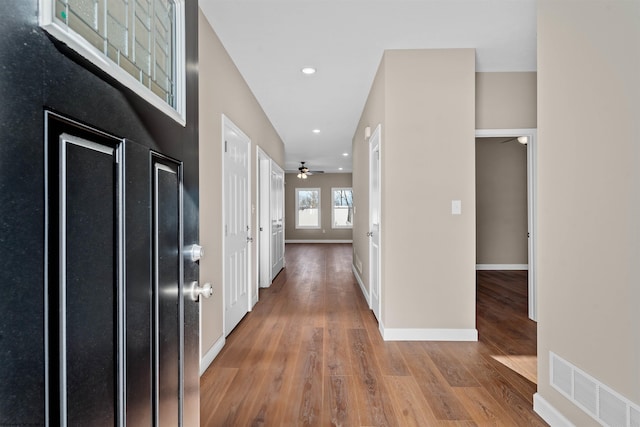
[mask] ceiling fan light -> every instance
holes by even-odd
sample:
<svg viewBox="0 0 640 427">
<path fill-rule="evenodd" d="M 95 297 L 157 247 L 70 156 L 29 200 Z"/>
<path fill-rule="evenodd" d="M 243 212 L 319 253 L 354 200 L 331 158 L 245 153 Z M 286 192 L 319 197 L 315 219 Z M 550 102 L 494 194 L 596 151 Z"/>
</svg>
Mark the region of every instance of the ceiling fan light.
<svg viewBox="0 0 640 427">
<path fill-rule="evenodd" d="M 308 177 L 306 173 L 304 174 L 300 174 L 302 175 L 302 179 L 307 179 Z"/>
<path fill-rule="evenodd" d="M 519 136 L 517 139 L 518 142 L 524 145 L 526 145 L 528 142 L 528 136 Z"/>
</svg>

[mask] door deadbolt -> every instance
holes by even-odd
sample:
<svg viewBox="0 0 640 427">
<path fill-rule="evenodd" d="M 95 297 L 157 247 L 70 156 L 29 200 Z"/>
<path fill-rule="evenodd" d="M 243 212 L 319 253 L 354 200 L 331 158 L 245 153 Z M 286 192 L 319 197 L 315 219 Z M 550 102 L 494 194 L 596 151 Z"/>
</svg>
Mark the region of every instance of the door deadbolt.
<svg viewBox="0 0 640 427">
<path fill-rule="evenodd" d="M 190 257 L 193 262 L 196 262 L 204 258 L 204 248 L 199 245 L 196 244 L 192 245 L 189 251 L 189 253 Z"/>
<path fill-rule="evenodd" d="M 193 281 L 191 288 L 191 297 L 193 301 L 198 302 L 200 299 L 200 295 L 206 299 L 210 297 L 213 293 L 213 289 L 212 284 L 208 282 L 201 286 L 199 284 L 197 281 Z"/>
</svg>

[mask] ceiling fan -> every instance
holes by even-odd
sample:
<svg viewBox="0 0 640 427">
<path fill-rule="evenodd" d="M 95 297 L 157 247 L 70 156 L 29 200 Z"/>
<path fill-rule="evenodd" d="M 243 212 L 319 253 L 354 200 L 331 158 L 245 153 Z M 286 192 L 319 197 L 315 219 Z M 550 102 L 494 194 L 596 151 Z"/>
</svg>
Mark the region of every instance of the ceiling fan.
<svg viewBox="0 0 640 427">
<path fill-rule="evenodd" d="M 301 163 L 300 167 L 298 168 L 299 172 L 297 176 L 297 178 L 302 179 L 307 179 L 307 177 L 311 175 L 320 173 L 324 173 L 324 171 L 312 171 L 304 164 L 307 163 L 303 161 L 299 162 Z"/>
<path fill-rule="evenodd" d="M 501 141 L 501 143 L 505 143 L 512 142 L 516 141 L 523 145 L 526 145 L 529 141 L 529 137 L 527 136 L 520 136 L 516 137 L 512 137 L 507 139 L 503 141 Z"/>
</svg>

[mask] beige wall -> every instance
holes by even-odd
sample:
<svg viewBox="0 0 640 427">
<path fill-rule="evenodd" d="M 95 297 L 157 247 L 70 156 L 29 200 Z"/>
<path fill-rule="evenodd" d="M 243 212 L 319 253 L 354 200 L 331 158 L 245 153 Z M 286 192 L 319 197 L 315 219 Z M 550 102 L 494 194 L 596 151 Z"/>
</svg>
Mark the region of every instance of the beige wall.
<svg viewBox="0 0 640 427">
<path fill-rule="evenodd" d="M 485 72 L 476 74 L 476 129 L 511 129 L 536 128 L 536 121 L 537 77 L 535 72 Z"/>
<path fill-rule="evenodd" d="M 367 235 L 369 228 L 369 153 L 369 145 L 364 133 L 367 126 L 373 132 L 377 125 L 381 124 L 381 138 L 384 143 L 386 139 L 385 134 L 386 129 L 385 122 L 385 90 L 386 84 L 385 75 L 385 57 L 383 56 L 375 77 L 362 114 L 352 141 L 353 177 L 354 204 L 355 208 L 353 232 L 353 264 L 363 283 L 368 287 L 369 281 L 369 239 Z"/>
<path fill-rule="evenodd" d="M 634 1 L 600 1 L 545 0 L 538 3 L 538 104 L 539 217 L 538 275 L 539 297 L 538 349 L 538 391 L 543 398 L 578 426 L 599 425 L 550 387 L 548 353 L 552 351 L 639 405 L 640 402 L 640 180 L 640 2 Z"/>
<path fill-rule="evenodd" d="M 332 229 L 332 217 L 331 208 L 332 204 L 331 195 L 331 188 L 337 188 L 352 187 L 352 173 L 337 173 L 315 174 L 304 180 L 298 179 L 294 173 L 287 173 L 285 176 L 285 238 L 287 241 L 294 240 L 352 240 L 352 229 Z M 295 229 L 295 188 L 321 188 L 321 229 Z"/>
<path fill-rule="evenodd" d="M 223 336 L 222 265 L 222 122 L 221 115 L 225 115 L 239 127 L 252 140 L 251 155 L 252 183 L 252 204 L 257 207 L 256 174 L 256 145 L 260 146 L 277 164 L 284 165 L 284 145 L 203 14 L 199 13 L 199 63 L 200 87 L 199 94 L 200 124 L 199 135 L 200 147 L 200 241 L 206 252 L 206 257 L 201 261 L 200 280 L 204 282 L 209 281 L 214 285 L 214 295 L 201 303 L 201 355 L 206 354 L 217 340 Z M 253 238 L 257 227 L 257 219 L 254 212 L 251 220 Z M 254 267 L 252 274 L 252 284 L 256 283 L 256 272 Z M 256 261 L 256 249 L 252 246 L 252 259 Z"/>
<path fill-rule="evenodd" d="M 354 138 L 354 155 L 359 159 L 354 165 L 354 176 L 368 166 L 367 153 L 362 150 L 364 126 L 376 127 L 378 119 L 382 121 L 381 164 L 382 211 L 381 216 L 382 260 L 382 324 L 390 329 L 475 329 L 475 201 L 474 197 L 475 175 L 474 169 L 475 97 L 475 54 L 473 49 L 437 50 L 393 50 L 385 52 L 376 81 Z M 463 215 L 451 216 L 451 202 L 454 198 L 462 200 Z M 368 185 L 359 175 L 357 188 L 366 190 Z M 365 221 L 354 232 L 367 230 Z M 357 192 L 357 208 L 361 207 L 361 198 Z M 356 215 L 356 221 L 362 221 L 362 216 Z M 384 98 L 380 98 L 380 90 L 384 90 Z"/>
<path fill-rule="evenodd" d="M 528 264 L 528 243 L 527 234 L 528 230 L 527 193 L 527 147 L 515 141 L 503 143 L 507 138 L 476 138 L 476 264 Z"/>
</svg>

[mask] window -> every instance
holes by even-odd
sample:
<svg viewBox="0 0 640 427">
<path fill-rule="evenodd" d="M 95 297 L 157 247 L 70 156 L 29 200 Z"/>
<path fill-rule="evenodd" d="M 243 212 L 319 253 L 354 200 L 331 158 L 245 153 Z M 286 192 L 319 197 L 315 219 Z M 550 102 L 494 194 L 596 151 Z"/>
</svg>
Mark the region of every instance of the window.
<svg viewBox="0 0 640 427">
<path fill-rule="evenodd" d="M 353 199 L 352 188 L 332 188 L 332 228 L 352 228 L 353 224 Z"/>
<path fill-rule="evenodd" d="M 40 0 L 40 24 L 44 29 L 146 100 L 181 124 L 185 125 L 184 72 L 184 0 Z"/>
<path fill-rule="evenodd" d="M 321 227 L 320 196 L 321 193 L 319 188 L 296 188 L 296 228 L 307 228 L 316 229 Z"/>
</svg>

